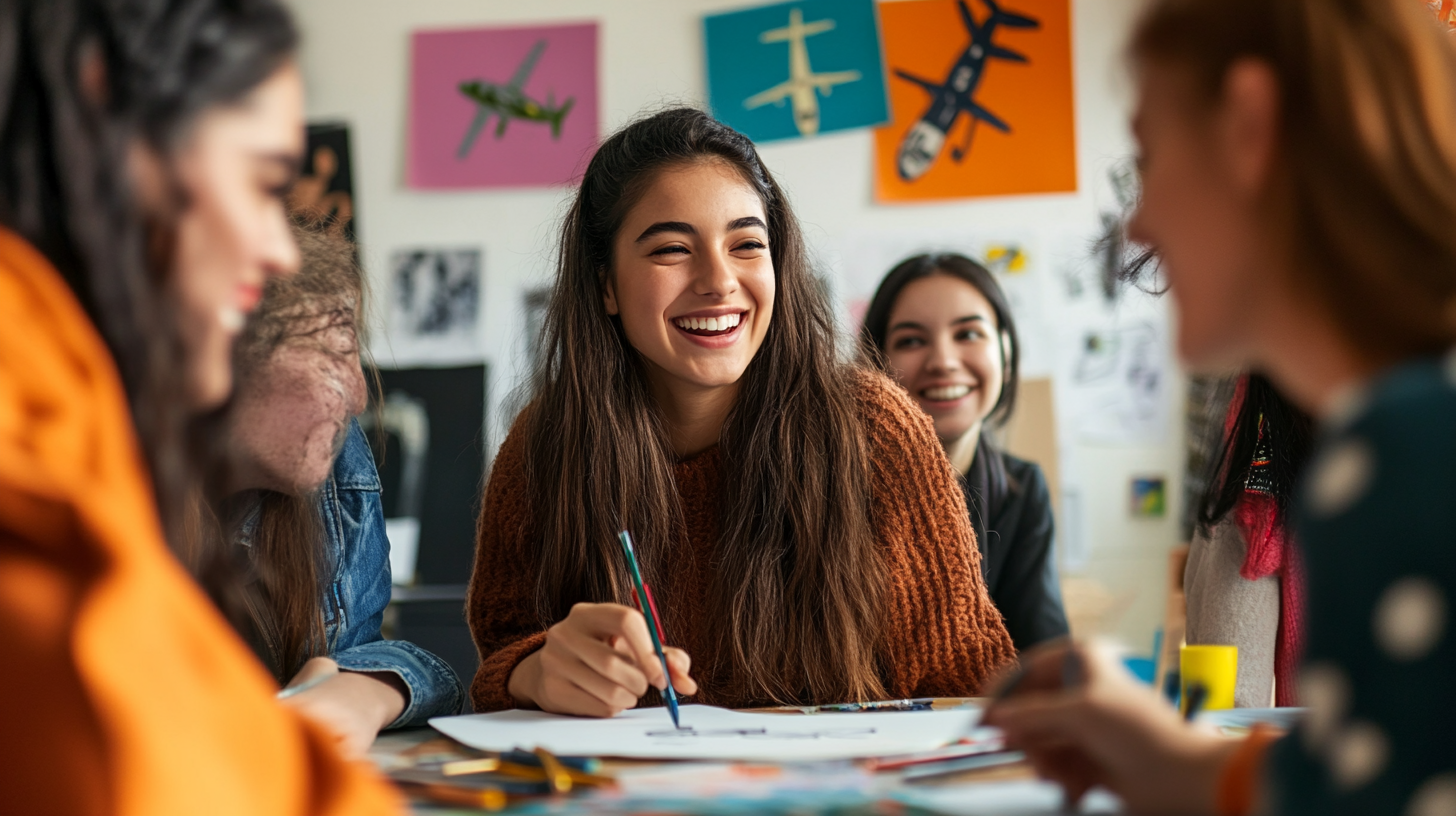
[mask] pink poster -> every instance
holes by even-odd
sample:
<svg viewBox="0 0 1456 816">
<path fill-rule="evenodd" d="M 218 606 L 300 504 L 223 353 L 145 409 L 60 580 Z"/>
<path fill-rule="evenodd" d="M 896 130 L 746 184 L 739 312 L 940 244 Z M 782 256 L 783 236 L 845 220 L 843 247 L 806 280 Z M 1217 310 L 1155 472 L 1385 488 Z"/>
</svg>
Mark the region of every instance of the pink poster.
<svg viewBox="0 0 1456 816">
<path fill-rule="evenodd" d="M 422 31 L 413 33 L 408 168 L 408 186 L 429 189 L 545 186 L 571 183 L 583 170 L 598 137 L 597 73 L 597 27 L 595 23 L 553 26 Z"/>
</svg>

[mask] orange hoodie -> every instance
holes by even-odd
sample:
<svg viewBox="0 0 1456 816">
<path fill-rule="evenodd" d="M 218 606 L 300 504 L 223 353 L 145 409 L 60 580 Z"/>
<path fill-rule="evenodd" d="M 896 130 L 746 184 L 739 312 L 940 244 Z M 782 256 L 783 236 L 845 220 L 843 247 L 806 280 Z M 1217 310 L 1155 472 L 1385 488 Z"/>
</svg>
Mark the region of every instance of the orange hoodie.
<svg viewBox="0 0 1456 816">
<path fill-rule="evenodd" d="M 6 812 L 32 814 L 134 814 L 138 816 L 377 814 L 402 812 L 399 796 L 363 765 L 337 757 L 330 736 L 276 702 L 274 683 L 164 545 L 151 491 L 117 372 L 106 347 L 63 280 L 42 255 L 12 233 L 0 230 L 0 667 L 0 799 Z"/>
</svg>

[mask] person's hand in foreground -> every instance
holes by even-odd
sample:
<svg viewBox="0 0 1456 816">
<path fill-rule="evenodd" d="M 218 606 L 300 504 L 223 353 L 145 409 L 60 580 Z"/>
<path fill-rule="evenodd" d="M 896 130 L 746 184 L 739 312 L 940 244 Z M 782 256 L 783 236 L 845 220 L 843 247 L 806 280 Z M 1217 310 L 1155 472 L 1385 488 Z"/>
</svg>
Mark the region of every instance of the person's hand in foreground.
<svg viewBox="0 0 1456 816">
<path fill-rule="evenodd" d="M 634 706 L 650 686 L 664 691 L 666 682 L 642 613 L 620 604 L 575 604 L 568 616 L 548 630 L 543 647 L 523 660 L 512 673 L 507 688 L 518 705 L 564 714 L 608 718 Z M 685 650 L 664 647 L 676 694 L 684 696 L 697 693 L 697 683 L 689 676 L 690 660 Z"/>
<path fill-rule="evenodd" d="M 1077 803 L 1089 789 L 1101 785 L 1119 796 L 1133 813 L 1182 814 L 1211 814 L 1215 811 L 1216 789 L 1222 767 L 1239 743 L 1187 725 L 1173 708 L 1128 673 L 1113 650 L 1059 641 L 1023 655 L 1024 674 L 1017 683 L 1010 672 L 991 686 L 993 696 L 1009 683 L 1016 683 L 1010 694 L 989 706 L 984 722 L 1005 729 L 1008 747 L 1024 751 L 1039 774 L 1062 785 L 1070 803 Z"/>
<path fill-rule="evenodd" d="M 380 730 L 395 720 L 405 708 L 407 691 L 397 676 L 391 673 L 363 673 L 340 670 L 336 662 L 326 656 L 308 660 L 285 688 L 294 688 L 321 678 L 320 683 L 280 701 L 299 711 L 335 734 L 342 754 L 352 758 L 362 758 Z"/>
</svg>

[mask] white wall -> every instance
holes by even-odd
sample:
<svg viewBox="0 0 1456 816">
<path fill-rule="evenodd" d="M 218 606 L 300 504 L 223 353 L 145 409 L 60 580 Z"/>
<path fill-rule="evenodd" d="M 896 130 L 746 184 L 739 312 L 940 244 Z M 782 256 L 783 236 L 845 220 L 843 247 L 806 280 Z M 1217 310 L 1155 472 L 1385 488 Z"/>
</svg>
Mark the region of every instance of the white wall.
<svg viewBox="0 0 1456 816">
<path fill-rule="evenodd" d="M 668 102 L 705 102 L 701 14 L 749 4 L 731 0 L 293 0 L 305 35 L 303 59 L 311 120 L 343 120 L 352 126 L 356 199 L 364 261 L 381 291 L 386 259 L 398 248 L 437 245 L 478 245 L 485 250 L 482 345 L 492 366 L 489 451 L 500 442 L 508 419 L 500 409 L 525 360 L 521 293 L 548 280 L 556 225 L 570 190 L 550 189 L 496 192 L 418 192 L 404 188 L 409 35 L 417 28 L 592 20 L 601 23 L 599 80 L 604 134 L 645 109 Z M 953 243 L 958 236 L 1027 235 L 1050 251 L 1058 236 L 1091 239 L 1098 211 L 1114 204 L 1105 180 L 1107 168 L 1132 151 L 1124 122 L 1131 92 L 1118 53 L 1138 0 L 1073 0 L 1079 194 L 997 198 L 945 204 L 876 206 L 871 197 L 872 134 L 859 131 L 763 146 L 762 156 L 789 192 L 815 250 L 836 273 L 844 266 L 843 253 L 864 235 L 904 232 L 937 236 L 937 243 Z M 1098 581 L 1130 605 L 1115 630 L 1140 652 L 1150 651 L 1152 629 L 1161 621 L 1167 548 L 1176 541 L 1182 466 L 1181 377 L 1167 392 L 1170 428 L 1161 443 L 1132 446 L 1088 446 L 1063 433 L 1063 484 L 1081 494 L 1086 520 L 1078 534 L 1088 550 L 1075 571 Z M 1171 506 L 1164 520 L 1133 520 L 1128 513 L 1128 477 L 1145 473 L 1167 474 Z M 1049 291 L 1046 320 L 1052 329 L 1064 319 L 1063 304 Z M 1122 309 L 1161 315 L 1167 304 L 1132 302 Z M 387 337 L 375 345 L 378 361 L 390 365 Z M 1042 270 L 1044 288 L 1056 289 L 1048 271 Z"/>
</svg>

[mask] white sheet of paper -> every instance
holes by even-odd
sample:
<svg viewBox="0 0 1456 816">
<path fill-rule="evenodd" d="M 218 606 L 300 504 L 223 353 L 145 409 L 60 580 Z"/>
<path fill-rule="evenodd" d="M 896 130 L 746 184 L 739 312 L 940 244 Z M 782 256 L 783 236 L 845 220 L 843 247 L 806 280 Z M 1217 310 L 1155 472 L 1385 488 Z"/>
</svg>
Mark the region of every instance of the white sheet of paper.
<svg viewBox="0 0 1456 816">
<path fill-rule="evenodd" d="M 490 751 L 541 748 L 563 756 L 605 756 L 633 758 L 768 761 L 782 762 L 850 759 L 918 752 L 943 746 L 963 736 L 979 720 L 979 709 L 919 712 L 838 713 L 805 715 L 748 713 L 701 705 L 686 705 L 681 708 L 682 731 L 675 730 L 666 708 L 633 709 L 609 719 L 591 719 L 520 710 L 430 719 L 430 725 L 448 736 L 477 749 Z"/>
</svg>

